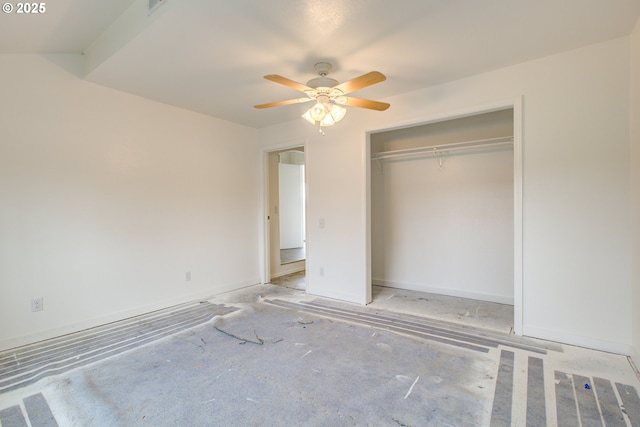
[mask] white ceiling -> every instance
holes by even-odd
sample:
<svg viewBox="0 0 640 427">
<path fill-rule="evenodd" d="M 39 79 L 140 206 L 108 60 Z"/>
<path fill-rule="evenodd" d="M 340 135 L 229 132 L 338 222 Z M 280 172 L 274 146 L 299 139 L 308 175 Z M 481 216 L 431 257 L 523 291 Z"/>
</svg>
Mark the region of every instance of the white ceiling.
<svg viewBox="0 0 640 427">
<path fill-rule="evenodd" d="M 119 16 L 132 4 L 134 0 L 111 0 L 107 1 L 95 0 L 37 0 L 37 4 L 44 3 L 45 7 L 44 13 L 38 14 L 18 14 L 16 5 L 25 1 L 3 0 L 3 5 L 7 2 L 13 6 L 13 11 L 9 13 L 0 13 L 0 53 L 81 53 Z"/>
<path fill-rule="evenodd" d="M 342 82 L 373 70 L 385 73 L 387 81 L 356 92 L 352 96 L 378 100 L 386 97 L 626 35 L 631 32 L 640 14 L 639 0 L 401 0 L 168 0 L 153 14 L 146 13 L 147 0 L 56 0 L 46 3 L 47 11 L 40 15 L 3 14 L 0 18 L 0 53 L 83 53 L 90 64 L 87 80 L 145 97 L 253 127 L 261 127 L 298 118 L 308 104 L 283 106 L 267 110 L 255 110 L 252 105 L 298 97 L 300 92 L 261 78 L 266 74 L 279 74 L 303 83 L 314 77 L 313 65 L 320 60 L 331 62 L 334 67 L 330 76 Z"/>
</svg>

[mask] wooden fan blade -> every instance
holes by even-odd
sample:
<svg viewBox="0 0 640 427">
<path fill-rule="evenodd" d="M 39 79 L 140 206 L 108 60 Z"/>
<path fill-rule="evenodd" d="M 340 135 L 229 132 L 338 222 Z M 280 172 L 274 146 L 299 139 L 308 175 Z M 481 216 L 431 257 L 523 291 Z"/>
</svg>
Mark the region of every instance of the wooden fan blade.
<svg viewBox="0 0 640 427">
<path fill-rule="evenodd" d="M 269 108 L 278 106 L 287 105 L 306 102 L 314 100 L 311 98 L 295 98 L 297 99 L 292 99 L 275 102 L 257 105 L 254 106 L 254 108 L 261 109 Z"/>
<path fill-rule="evenodd" d="M 381 72 L 373 71 L 353 79 L 340 84 L 334 87 L 334 89 L 337 89 L 343 92 L 343 94 L 347 94 L 363 88 L 386 80 L 386 78 Z"/>
<path fill-rule="evenodd" d="M 350 97 L 345 97 L 346 99 L 344 105 L 375 110 L 379 111 L 383 111 L 389 108 L 390 104 L 382 102 Z"/>
<path fill-rule="evenodd" d="M 304 92 L 310 90 L 312 91 L 314 89 L 307 86 L 289 79 L 278 75 L 265 75 L 264 78 L 271 81 L 284 85 L 299 91 Z"/>
</svg>

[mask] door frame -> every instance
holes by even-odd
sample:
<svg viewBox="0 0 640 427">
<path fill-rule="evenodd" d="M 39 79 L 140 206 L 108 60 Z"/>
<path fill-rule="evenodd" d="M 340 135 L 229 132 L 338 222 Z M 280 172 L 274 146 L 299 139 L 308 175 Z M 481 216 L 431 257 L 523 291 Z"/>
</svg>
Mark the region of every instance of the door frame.
<svg viewBox="0 0 640 427">
<path fill-rule="evenodd" d="M 270 245 L 271 241 L 270 236 L 269 188 L 270 184 L 269 173 L 269 157 L 272 153 L 300 147 L 304 147 L 305 159 L 305 176 L 306 174 L 307 138 L 262 147 L 259 152 L 259 164 L 258 166 L 259 180 L 259 262 L 260 284 L 269 283 L 271 278 L 271 256 Z M 307 223 L 306 195 L 305 197 L 305 235 L 307 235 L 306 231 Z M 305 178 L 305 194 L 308 194 L 307 183 Z M 306 255 L 306 259 L 308 259 L 309 254 L 307 246 Z"/>
<path fill-rule="evenodd" d="M 513 180 L 514 202 L 513 210 L 514 218 L 514 246 L 513 250 L 514 274 L 514 332 L 518 335 L 523 335 L 524 310 L 523 255 L 523 153 L 522 149 L 523 137 L 523 95 L 512 98 L 454 111 L 433 115 L 403 123 L 378 129 L 366 131 L 366 189 L 365 218 L 367 249 L 367 283 L 366 298 L 368 303 L 372 297 L 371 242 L 371 134 L 445 121 L 508 109 L 513 109 L 513 157 L 514 163 Z"/>
</svg>

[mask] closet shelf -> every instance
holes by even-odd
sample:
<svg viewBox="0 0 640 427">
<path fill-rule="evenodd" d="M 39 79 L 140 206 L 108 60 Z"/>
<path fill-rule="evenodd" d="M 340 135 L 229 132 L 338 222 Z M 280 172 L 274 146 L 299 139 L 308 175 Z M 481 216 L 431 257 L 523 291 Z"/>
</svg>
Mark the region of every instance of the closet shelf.
<svg viewBox="0 0 640 427">
<path fill-rule="evenodd" d="M 421 147 L 417 148 L 387 151 L 376 153 L 372 156 L 372 160 L 380 160 L 399 157 L 430 154 L 438 154 L 446 152 L 461 150 L 494 147 L 513 143 L 513 136 L 509 136 L 505 137 L 502 137 L 478 140 L 444 144 L 433 146 Z"/>
</svg>

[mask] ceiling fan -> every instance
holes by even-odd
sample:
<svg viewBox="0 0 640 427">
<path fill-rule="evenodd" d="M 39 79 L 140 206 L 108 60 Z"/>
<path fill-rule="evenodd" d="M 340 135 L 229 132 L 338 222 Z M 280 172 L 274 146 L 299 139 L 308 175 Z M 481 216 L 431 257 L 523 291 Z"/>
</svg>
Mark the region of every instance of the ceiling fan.
<svg viewBox="0 0 640 427">
<path fill-rule="evenodd" d="M 387 80 L 382 73 L 375 71 L 370 72 L 340 84 L 337 80 L 327 77 L 332 65 L 326 62 L 319 62 L 315 64 L 315 68 L 320 77 L 313 78 L 305 85 L 278 75 L 265 75 L 265 79 L 278 83 L 303 92 L 306 97 L 292 99 L 257 105 L 253 106 L 258 109 L 262 109 L 285 105 L 308 102 L 315 100 L 316 102 L 302 117 L 313 124 L 319 123 L 320 132 L 323 133 L 322 127 L 334 125 L 344 117 L 346 110 L 343 105 L 381 111 L 388 109 L 390 104 L 382 102 L 344 96 L 350 93 L 369 86 Z"/>
</svg>

